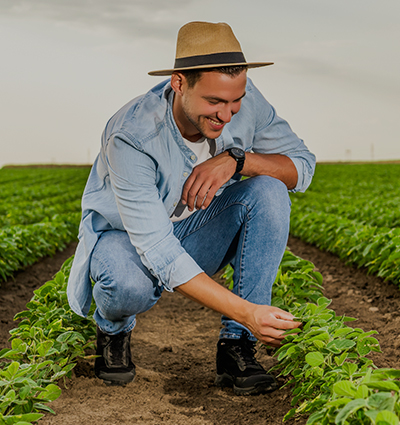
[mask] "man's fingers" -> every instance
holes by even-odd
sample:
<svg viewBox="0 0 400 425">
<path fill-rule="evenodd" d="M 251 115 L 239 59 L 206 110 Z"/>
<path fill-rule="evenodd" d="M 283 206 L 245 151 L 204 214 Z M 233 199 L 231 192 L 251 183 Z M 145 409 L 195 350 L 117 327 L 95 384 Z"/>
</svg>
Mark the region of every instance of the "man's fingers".
<svg viewBox="0 0 400 425">
<path fill-rule="evenodd" d="M 301 324 L 301 322 L 293 321 L 294 317 L 292 314 L 280 309 L 278 309 L 272 314 L 276 317 L 276 322 L 274 322 L 274 327 L 276 327 L 280 329 L 293 329 L 299 327 Z"/>
<path fill-rule="evenodd" d="M 218 189 L 218 187 L 216 186 L 211 186 L 207 191 L 206 195 L 203 198 L 202 204 L 201 202 L 198 207 L 199 209 L 200 207 L 204 209 L 208 207 L 213 199 Z"/>
<path fill-rule="evenodd" d="M 182 193 L 181 199 L 183 204 L 187 204 L 188 196 L 189 189 L 190 189 L 192 185 L 195 180 L 195 178 L 193 174 L 191 174 L 186 181 L 183 188 Z"/>
<path fill-rule="evenodd" d="M 290 313 L 284 310 L 278 308 L 274 308 L 273 313 L 274 314 L 276 318 L 284 320 L 293 320 L 294 318 L 294 316 Z"/>
<path fill-rule="evenodd" d="M 268 337 L 267 337 L 263 339 L 262 338 L 261 342 L 269 346 L 276 347 L 280 347 L 282 344 L 282 340 L 280 339 L 276 339 Z"/>
<path fill-rule="evenodd" d="M 182 202 L 187 205 L 190 211 L 194 209 L 206 208 L 211 202 L 215 194 L 218 189 L 218 186 L 213 186 L 211 182 L 207 180 L 202 182 L 201 179 L 193 176 L 186 181 L 182 194 Z"/>
<path fill-rule="evenodd" d="M 277 329 L 285 330 L 294 329 L 300 326 L 302 322 L 297 322 L 290 319 L 291 320 L 284 320 L 276 318 L 272 319 L 269 323 L 270 325 Z"/>
<path fill-rule="evenodd" d="M 201 182 L 197 179 L 192 182 L 192 183 L 187 193 L 187 205 L 190 211 L 194 210 L 196 199 L 197 196 L 198 198 L 198 193 L 201 187 Z"/>
<path fill-rule="evenodd" d="M 197 209 L 200 209 L 204 203 L 205 200 L 208 196 L 209 190 L 209 186 L 208 182 L 204 182 L 198 192 L 197 195 L 196 201 L 196 205 L 195 205 Z"/>
</svg>

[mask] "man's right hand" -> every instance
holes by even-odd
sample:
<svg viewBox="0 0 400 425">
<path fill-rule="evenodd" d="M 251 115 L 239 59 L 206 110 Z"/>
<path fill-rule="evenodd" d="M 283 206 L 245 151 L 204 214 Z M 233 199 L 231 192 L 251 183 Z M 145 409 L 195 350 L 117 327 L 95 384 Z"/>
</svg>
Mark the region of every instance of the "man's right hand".
<svg viewBox="0 0 400 425">
<path fill-rule="evenodd" d="M 270 346 L 279 347 L 282 341 L 285 337 L 284 333 L 286 330 L 298 328 L 302 323 L 293 321 L 294 316 L 287 312 L 276 307 L 265 305 L 257 305 L 251 304 L 250 310 L 253 310 L 250 316 L 249 324 L 244 324 L 253 334 L 260 341 Z"/>
</svg>

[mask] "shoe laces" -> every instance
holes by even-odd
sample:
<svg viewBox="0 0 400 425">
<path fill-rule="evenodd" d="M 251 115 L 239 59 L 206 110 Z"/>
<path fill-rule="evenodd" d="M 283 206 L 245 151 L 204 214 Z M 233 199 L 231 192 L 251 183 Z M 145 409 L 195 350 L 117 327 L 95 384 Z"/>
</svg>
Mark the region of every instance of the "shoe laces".
<svg viewBox="0 0 400 425">
<path fill-rule="evenodd" d="M 238 344 L 235 348 L 237 348 L 237 351 L 240 355 L 244 362 L 248 366 L 253 365 L 259 367 L 259 364 L 255 358 L 256 351 L 255 346 L 255 342 L 249 340 L 249 332 L 243 331 Z"/>
<path fill-rule="evenodd" d="M 129 334 L 124 334 L 123 333 L 116 335 L 112 336 L 108 336 L 109 340 L 105 348 L 105 356 L 106 360 L 110 367 L 127 367 L 129 363 Z"/>
</svg>

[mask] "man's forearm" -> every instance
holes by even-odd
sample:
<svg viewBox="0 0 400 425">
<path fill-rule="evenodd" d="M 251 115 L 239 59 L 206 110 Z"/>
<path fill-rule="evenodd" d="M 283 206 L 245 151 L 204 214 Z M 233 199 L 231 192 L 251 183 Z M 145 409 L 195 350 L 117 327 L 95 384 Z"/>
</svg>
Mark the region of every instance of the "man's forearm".
<svg viewBox="0 0 400 425">
<path fill-rule="evenodd" d="M 286 156 L 277 154 L 272 154 L 250 153 L 246 152 L 246 157 L 243 169 L 240 174 L 250 177 L 261 175 L 268 175 L 278 179 L 285 183 L 288 189 L 293 189 L 297 185 L 298 177 L 296 167 L 290 158 Z"/>
<path fill-rule="evenodd" d="M 175 288 L 179 292 L 191 299 L 238 322 L 242 323 L 247 322 L 247 317 L 249 314 L 249 308 L 251 303 L 237 296 L 230 291 L 213 280 L 204 273 L 201 273 L 186 283 Z"/>
<path fill-rule="evenodd" d="M 265 305 L 257 305 L 242 299 L 214 281 L 203 272 L 186 283 L 176 287 L 176 290 L 185 296 L 232 319 L 240 323 L 249 329 L 256 338 L 267 344 L 275 346 L 279 346 L 283 336 L 284 330 L 298 327 L 300 323 L 294 322 L 291 314 L 277 308 Z"/>
</svg>

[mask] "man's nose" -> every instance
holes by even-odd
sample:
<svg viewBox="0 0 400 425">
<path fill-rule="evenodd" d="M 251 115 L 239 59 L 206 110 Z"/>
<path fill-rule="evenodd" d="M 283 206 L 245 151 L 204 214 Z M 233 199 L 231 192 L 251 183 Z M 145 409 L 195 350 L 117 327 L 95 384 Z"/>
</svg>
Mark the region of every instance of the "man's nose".
<svg viewBox="0 0 400 425">
<path fill-rule="evenodd" d="M 234 114 L 230 105 L 228 104 L 224 104 L 218 112 L 217 114 L 217 118 L 221 121 L 225 123 L 229 123 L 230 122 L 232 117 Z"/>
</svg>

